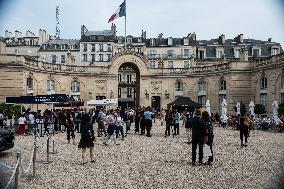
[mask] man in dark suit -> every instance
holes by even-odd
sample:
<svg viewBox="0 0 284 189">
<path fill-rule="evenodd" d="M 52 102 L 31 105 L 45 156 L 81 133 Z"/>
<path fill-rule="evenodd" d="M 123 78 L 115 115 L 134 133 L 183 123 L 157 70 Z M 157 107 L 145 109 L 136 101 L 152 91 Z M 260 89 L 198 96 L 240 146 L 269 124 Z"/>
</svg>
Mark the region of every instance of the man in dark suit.
<svg viewBox="0 0 284 189">
<path fill-rule="evenodd" d="M 197 110 L 195 114 L 195 116 L 192 120 L 192 165 L 195 165 L 196 163 L 196 154 L 197 144 L 199 147 L 199 164 L 202 164 L 203 154 L 203 144 L 206 144 L 207 137 L 207 133 L 205 125 L 205 123 L 201 118 L 201 111 L 199 110 Z"/>
</svg>

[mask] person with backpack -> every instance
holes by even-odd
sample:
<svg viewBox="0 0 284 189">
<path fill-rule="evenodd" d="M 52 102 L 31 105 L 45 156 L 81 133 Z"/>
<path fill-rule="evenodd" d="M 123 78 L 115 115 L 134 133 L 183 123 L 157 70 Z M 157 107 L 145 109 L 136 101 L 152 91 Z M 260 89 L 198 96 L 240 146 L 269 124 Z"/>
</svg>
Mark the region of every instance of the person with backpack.
<svg viewBox="0 0 284 189">
<path fill-rule="evenodd" d="M 81 161 L 82 165 L 86 164 L 86 148 L 90 148 L 90 162 L 94 163 L 95 161 L 93 152 L 94 146 L 95 137 L 94 134 L 93 126 L 91 123 L 90 117 L 88 113 L 82 115 L 81 124 L 82 128 L 81 133 L 81 138 L 78 147 L 82 149 L 82 159 Z"/>
<path fill-rule="evenodd" d="M 192 118 L 192 114 L 191 116 L 189 111 L 187 111 L 184 119 L 184 125 L 186 130 L 187 142 L 185 143 L 190 144 L 191 144 L 192 140 L 191 142 L 192 136 L 191 137 L 192 122 L 191 124 Z"/>
</svg>

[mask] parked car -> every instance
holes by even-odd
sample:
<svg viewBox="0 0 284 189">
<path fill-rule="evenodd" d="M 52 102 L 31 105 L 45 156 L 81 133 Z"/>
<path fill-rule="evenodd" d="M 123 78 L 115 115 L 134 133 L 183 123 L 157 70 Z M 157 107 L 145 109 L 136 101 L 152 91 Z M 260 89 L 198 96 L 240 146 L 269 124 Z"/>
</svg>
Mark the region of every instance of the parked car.
<svg viewBox="0 0 284 189">
<path fill-rule="evenodd" d="M 14 142 L 15 138 L 14 133 L 11 132 L 5 129 L 1 128 L 0 129 L 0 152 L 3 151 L 8 150 L 14 147 Z"/>
</svg>

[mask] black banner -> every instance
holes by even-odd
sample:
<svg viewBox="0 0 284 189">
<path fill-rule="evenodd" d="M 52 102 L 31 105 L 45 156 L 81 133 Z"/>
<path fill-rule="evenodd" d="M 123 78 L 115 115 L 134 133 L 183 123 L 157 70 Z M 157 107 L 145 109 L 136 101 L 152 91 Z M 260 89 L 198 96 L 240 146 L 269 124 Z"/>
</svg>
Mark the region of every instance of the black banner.
<svg viewBox="0 0 284 189">
<path fill-rule="evenodd" d="M 65 94 L 54 94 L 52 95 L 46 95 L 28 96 L 10 97 L 6 97 L 6 103 L 24 104 L 35 104 L 52 103 L 56 103 L 69 102 L 71 99 Z"/>
</svg>

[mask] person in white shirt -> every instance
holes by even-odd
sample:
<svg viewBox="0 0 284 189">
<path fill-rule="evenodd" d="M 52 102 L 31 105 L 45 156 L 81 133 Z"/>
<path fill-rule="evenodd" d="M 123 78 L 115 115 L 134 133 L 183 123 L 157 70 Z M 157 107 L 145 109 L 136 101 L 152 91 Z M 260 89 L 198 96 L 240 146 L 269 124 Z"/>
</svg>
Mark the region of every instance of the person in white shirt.
<svg viewBox="0 0 284 189">
<path fill-rule="evenodd" d="M 124 127 L 125 123 L 120 115 L 120 112 L 116 113 L 115 112 L 115 116 L 116 130 L 115 128 L 116 132 L 116 139 L 118 138 L 119 132 L 120 132 L 122 136 L 122 140 L 124 140 L 125 135 L 124 134 Z"/>
<path fill-rule="evenodd" d="M 21 135 L 25 133 L 26 117 L 25 119 L 24 115 L 21 115 L 19 119 L 18 117 L 18 123 L 19 125 L 18 134 Z"/>
<path fill-rule="evenodd" d="M 115 124 L 115 115 L 114 117 L 115 111 L 113 110 L 111 110 L 111 112 L 106 118 L 106 125 L 108 126 L 107 129 L 107 134 L 105 138 L 104 145 L 107 145 L 107 141 L 111 138 L 109 137 L 112 137 L 112 139 L 114 143 L 114 144 L 118 145 L 117 140 L 116 142 L 116 138 L 117 137 L 113 136 L 115 129 L 116 125 Z"/>
</svg>

